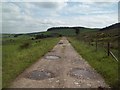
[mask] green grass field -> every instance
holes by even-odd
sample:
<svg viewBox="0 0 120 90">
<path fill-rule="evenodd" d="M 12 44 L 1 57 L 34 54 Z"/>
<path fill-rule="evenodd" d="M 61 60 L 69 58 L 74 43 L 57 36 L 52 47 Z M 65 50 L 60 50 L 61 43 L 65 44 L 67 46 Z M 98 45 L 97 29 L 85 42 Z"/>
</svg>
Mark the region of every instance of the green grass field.
<svg viewBox="0 0 120 90">
<path fill-rule="evenodd" d="M 2 48 L 0 44 L 0 90 L 2 87 Z"/>
<path fill-rule="evenodd" d="M 3 48 L 2 53 L 3 51 L 2 58 L 3 56 L 2 63 L 3 72 L 2 73 L 3 77 L 2 78 L 3 80 L 2 85 L 3 83 L 3 88 L 9 87 L 9 86 L 14 79 L 28 67 L 32 64 L 34 63 L 46 53 L 53 48 L 53 46 L 61 39 L 59 38 L 50 38 L 34 40 L 31 40 L 30 37 L 26 36 L 20 36 L 16 38 L 13 37 L 9 38 L 3 38 L 3 45 L 2 50 Z"/>
<path fill-rule="evenodd" d="M 69 40 L 73 46 L 77 51 L 84 59 L 88 61 L 91 66 L 96 69 L 97 72 L 101 74 L 104 78 L 106 82 L 107 83 L 112 87 L 119 87 L 117 86 L 118 82 L 118 62 L 115 61 L 112 57 L 108 57 L 106 53 L 107 52 L 103 52 L 105 51 L 101 49 L 100 50 L 96 52 L 95 49 L 95 47 L 94 46 L 90 46 L 84 42 L 82 41 L 80 41 L 75 38 L 71 37 L 70 39 L 69 37 Z"/>
</svg>

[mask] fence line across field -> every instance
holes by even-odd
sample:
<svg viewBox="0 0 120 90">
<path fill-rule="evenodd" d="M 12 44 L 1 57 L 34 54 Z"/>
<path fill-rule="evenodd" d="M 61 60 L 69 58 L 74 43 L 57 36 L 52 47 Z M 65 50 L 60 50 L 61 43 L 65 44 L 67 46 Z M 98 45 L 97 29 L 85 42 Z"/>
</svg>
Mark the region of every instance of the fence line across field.
<svg viewBox="0 0 120 90">
<path fill-rule="evenodd" d="M 118 61 L 118 58 L 114 54 L 112 51 L 110 51 L 110 42 L 107 42 L 107 45 L 106 45 L 107 47 L 106 48 L 103 45 L 100 45 L 105 51 L 109 57 L 111 55 L 115 60 Z M 99 41 L 96 40 L 95 42 L 95 47 L 97 52 L 98 51 Z M 91 42 L 89 41 L 89 45 L 92 45 L 90 44 Z M 82 40 L 86 42 L 85 40 Z M 106 49 L 107 48 L 107 49 Z"/>
<path fill-rule="evenodd" d="M 111 50 L 110 53 L 115 60 L 118 61 L 118 60 L 114 54 L 113 54 Z"/>
<path fill-rule="evenodd" d="M 103 48 L 105 51 L 105 53 L 106 51 L 109 57 L 110 55 L 117 61 L 118 61 L 117 57 L 114 55 L 112 51 L 110 51 L 110 42 L 108 42 L 107 45 L 107 51 L 103 46 Z M 96 41 L 96 46 L 95 44 L 96 48 L 96 52 L 98 49 L 98 41 Z"/>
</svg>

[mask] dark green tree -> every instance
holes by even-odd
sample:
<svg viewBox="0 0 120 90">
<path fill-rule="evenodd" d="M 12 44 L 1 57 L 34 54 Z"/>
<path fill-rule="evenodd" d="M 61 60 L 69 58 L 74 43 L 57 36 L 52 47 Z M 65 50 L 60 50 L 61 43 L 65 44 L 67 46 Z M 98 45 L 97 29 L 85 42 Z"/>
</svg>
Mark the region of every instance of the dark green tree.
<svg viewBox="0 0 120 90">
<path fill-rule="evenodd" d="M 75 28 L 75 31 L 76 35 L 79 35 L 80 30 L 78 29 L 80 28 Z"/>
</svg>

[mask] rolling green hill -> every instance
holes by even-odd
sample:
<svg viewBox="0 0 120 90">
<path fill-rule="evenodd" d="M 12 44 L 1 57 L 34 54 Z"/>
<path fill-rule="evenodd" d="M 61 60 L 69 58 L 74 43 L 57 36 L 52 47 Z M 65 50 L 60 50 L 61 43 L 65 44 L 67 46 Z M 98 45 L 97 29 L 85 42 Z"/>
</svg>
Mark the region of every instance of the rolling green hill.
<svg viewBox="0 0 120 90">
<path fill-rule="evenodd" d="M 76 29 L 77 29 L 81 32 L 79 33 L 89 32 L 98 31 L 99 29 L 92 28 L 78 27 L 51 27 L 53 28 L 48 28 L 47 31 L 39 32 L 28 33 L 20 34 L 2 34 L 3 39 L 4 38 L 8 38 L 21 37 L 25 36 L 26 37 L 32 37 L 30 38 L 34 37 L 33 38 L 39 35 L 39 36 L 44 38 L 49 37 L 54 37 L 58 36 L 56 37 L 61 36 L 75 36 L 76 34 Z"/>
<path fill-rule="evenodd" d="M 118 28 L 119 30 L 120 27 L 120 23 L 116 23 L 116 24 L 111 25 L 107 27 L 100 29 L 94 32 L 87 32 L 80 34 L 80 37 L 83 38 L 96 39 L 96 38 L 101 41 L 114 41 L 118 40 L 119 36 L 120 37 Z"/>
<path fill-rule="evenodd" d="M 20 37 L 22 35 L 34 37 L 37 35 L 41 35 L 45 37 L 52 37 L 56 36 L 54 37 L 59 36 L 75 36 L 76 34 L 76 29 L 80 31 L 79 32 L 81 36 L 82 37 L 91 36 L 96 37 L 94 36 L 101 37 L 107 37 L 108 39 L 108 35 L 110 39 L 111 37 L 113 38 L 117 38 L 119 37 L 118 32 L 118 28 L 120 25 L 120 23 L 117 23 L 112 25 L 101 29 L 97 28 L 93 28 L 79 27 L 52 27 L 47 29 L 47 31 L 41 32 L 26 33 L 24 34 L 3 34 L 3 36 L 4 38 L 9 37 L 14 37 L 18 36 Z"/>
<path fill-rule="evenodd" d="M 96 31 L 100 29 L 95 29 L 82 27 L 51 27 L 53 28 L 49 28 L 46 33 L 52 33 L 50 34 L 55 33 L 66 36 L 75 36 L 76 34 L 76 29 L 80 31 L 80 33 L 85 32 L 87 32 Z"/>
</svg>

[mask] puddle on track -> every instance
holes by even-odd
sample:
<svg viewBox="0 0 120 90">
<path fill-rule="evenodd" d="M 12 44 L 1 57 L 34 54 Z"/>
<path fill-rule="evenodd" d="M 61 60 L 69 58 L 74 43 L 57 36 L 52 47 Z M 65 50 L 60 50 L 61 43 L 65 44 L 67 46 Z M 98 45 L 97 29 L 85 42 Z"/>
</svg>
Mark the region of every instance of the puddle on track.
<svg viewBox="0 0 120 90">
<path fill-rule="evenodd" d="M 60 57 L 55 55 L 47 55 L 45 58 L 49 60 L 55 60 L 60 59 Z"/>
<path fill-rule="evenodd" d="M 63 42 L 59 42 L 58 44 L 63 44 Z"/>
<path fill-rule="evenodd" d="M 95 79 L 95 77 L 94 73 L 89 71 L 82 68 L 75 68 L 73 69 L 69 72 L 70 77 L 71 76 L 77 78 L 84 78 Z"/>
<path fill-rule="evenodd" d="M 41 71 L 35 70 L 27 74 L 26 78 L 28 78 L 34 80 L 42 80 L 50 78 L 53 78 L 57 76 L 53 73 L 49 71 Z"/>
</svg>

